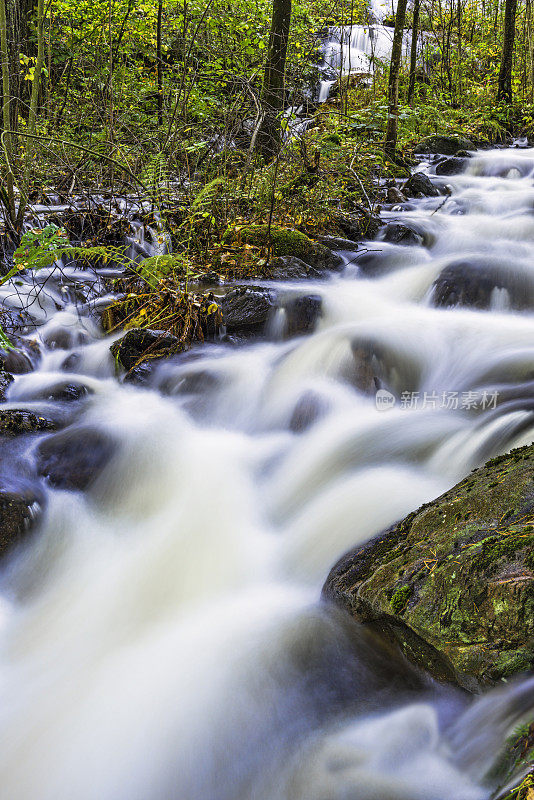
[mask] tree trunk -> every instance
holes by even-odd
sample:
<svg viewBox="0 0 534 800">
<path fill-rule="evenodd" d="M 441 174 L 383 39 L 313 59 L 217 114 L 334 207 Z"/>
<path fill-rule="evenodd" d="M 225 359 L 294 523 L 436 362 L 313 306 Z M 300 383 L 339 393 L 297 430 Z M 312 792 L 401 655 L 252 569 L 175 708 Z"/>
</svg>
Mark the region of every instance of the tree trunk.
<svg viewBox="0 0 534 800">
<path fill-rule="evenodd" d="M 6 217 L 11 227 L 15 221 L 16 211 L 14 193 L 12 166 L 12 158 L 13 152 L 11 130 L 11 111 L 10 107 L 11 93 L 10 83 L 7 18 L 7 12 L 5 0 L 0 0 L 0 51 L 2 78 L 2 115 L 3 137 L 3 155 L 7 164 L 6 186 L 7 190 L 7 202 L 4 201 Z"/>
<path fill-rule="evenodd" d="M 257 139 L 257 144 L 260 151 L 266 159 L 271 159 L 276 156 L 280 147 L 281 137 L 280 114 L 283 108 L 284 98 L 285 70 L 286 58 L 291 18 L 291 0 L 273 0 L 273 7 L 271 28 L 267 58 L 265 70 L 262 97 L 262 106 L 263 118 Z"/>
<path fill-rule="evenodd" d="M 35 141 L 32 137 L 36 136 L 37 128 L 37 120 L 41 79 L 44 62 L 44 54 L 45 36 L 44 31 L 45 13 L 44 0 L 38 0 L 37 11 L 37 53 L 33 76 L 27 128 L 28 138 L 26 144 L 26 149 L 24 161 L 24 170 L 20 190 L 20 198 L 16 224 L 19 229 L 22 225 L 23 219 L 27 204 L 35 151 Z"/>
<path fill-rule="evenodd" d="M 417 62 L 417 47 L 420 7 L 420 0 L 414 0 L 413 12 L 412 31 L 410 57 L 410 71 L 408 93 L 407 98 L 407 102 L 410 106 L 413 101 L 415 87 L 415 83 Z"/>
<path fill-rule="evenodd" d="M 512 72 L 513 54 L 515 34 L 515 25 L 517 5 L 517 0 L 506 0 L 505 7 L 502 57 L 500 70 L 498 80 L 498 87 L 497 100 L 512 103 Z"/>
<path fill-rule="evenodd" d="M 397 145 L 398 125 L 398 113 L 399 79 L 402 56 L 402 47 L 406 13 L 407 0 L 399 0 L 396 11 L 395 24 L 390 64 L 388 88 L 388 111 L 385 144 L 385 155 L 393 159 L 395 155 Z"/>
<path fill-rule="evenodd" d="M 527 53 L 529 69 L 530 99 L 534 98 L 534 26 L 532 0 L 527 0 L 526 8 L 527 24 Z"/>
<path fill-rule="evenodd" d="M 157 98 L 158 120 L 158 125 L 160 128 L 163 123 L 163 74 L 162 51 L 162 26 L 163 4 L 163 0 L 158 0 L 156 49 L 157 71 Z"/>
<path fill-rule="evenodd" d="M 11 124 L 13 132 L 17 129 L 19 116 L 27 117 L 29 107 L 30 91 L 29 82 L 21 79 L 21 70 L 20 59 L 21 53 L 34 59 L 37 55 L 34 40 L 31 36 L 30 21 L 35 17 L 36 0 L 7 0 L 6 6 L 8 38 L 8 47 L 10 68 L 11 110 Z"/>
</svg>

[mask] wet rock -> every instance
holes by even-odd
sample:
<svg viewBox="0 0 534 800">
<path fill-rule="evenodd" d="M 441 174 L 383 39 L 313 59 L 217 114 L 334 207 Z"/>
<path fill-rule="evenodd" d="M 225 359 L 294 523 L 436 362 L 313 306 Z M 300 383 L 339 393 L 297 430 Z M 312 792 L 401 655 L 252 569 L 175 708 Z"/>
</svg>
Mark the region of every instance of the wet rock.
<svg viewBox="0 0 534 800">
<path fill-rule="evenodd" d="M 0 402 L 4 402 L 7 400 L 7 396 L 10 386 L 13 382 L 13 376 L 9 373 L 3 370 L 0 370 Z"/>
<path fill-rule="evenodd" d="M 381 369 L 381 363 L 383 356 L 381 349 L 374 341 L 367 341 L 362 339 L 352 342 L 351 348 L 354 359 L 354 372 L 352 379 L 355 386 L 362 392 L 367 395 L 373 396 L 381 385 L 378 373 Z"/>
<path fill-rule="evenodd" d="M 403 191 L 410 196 L 416 196 L 421 195 L 427 197 L 436 197 L 440 195 L 438 188 L 433 184 L 429 177 L 425 174 L 420 172 L 416 172 L 404 183 Z"/>
<path fill-rule="evenodd" d="M 423 245 L 423 236 L 422 236 L 411 228 L 401 223 L 389 223 L 385 228 L 382 236 L 383 240 L 395 244 L 412 246 Z"/>
<path fill-rule="evenodd" d="M 406 197 L 396 186 L 388 187 L 387 194 L 387 199 L 388 203 L 395 204 L 402 203 L 406 202 Z"/>
<path fill-rule="evenodd" d="M 324 595 L 344 607 L 355 617 L 399 645 L 407 657 L 439 679 L 454 682 L 469 689 L 491 684 L 534 667 L 534 444 L 493 459 L 436 500 L 423 506 L 367 544 L 346 555 L 331 571 L 324 588 Z"/>
<path fill-rule="evenodd" d="M 187 372 L 179 373 L 177 381 L 175 377 L 173 393 L 188 394 L 207 394 L 216 390 L 220 384 L 220 379 L 216 374 L 205 369 L 197 369 Z"/>
<path fill-rule="evenodd" d="M 461 150 L 471 150 L 475 149 L 473 143 L 465 137 L 459 136 L 437 135 L 433 135 L 423 139 L 414 149 L 414 153 L 422 155 L 431 154 L 438 154 L 454 156 Z"/>
<path fill-rule="evenodd" d="M 315 392 L 311 391 L 306 391 L 298 401 L 292 413 L 289 425 L 291 431 L 298 433 L 302 432 L 308 429 L 323 416 L 327 409 L 327 405 L 323 398 Z"/>
<path fill-rule="evenodd" d="M 22 410 L 4 410 L 0 412 L 0 436 L 5 436 L 12 437 L 27 434 L 38 433 L 55 430 L 57 426 L 55 422 L 49 419 L 31 412 Z"/>
<path fill-rule="evenodd" d="M 300 231 L 272 225 L 270 232 L 267 225 L 248 225 L 235 232 L 228 232 L 225 237 L 226 240 L 240 242 L 261 247 L 265 247 L 270 244 L 271 253 L 276 257 L 285 256 L 293 256 L 320 270 L 331 269 L 339 269 L 343 261 L 324 245 L 314 241 Z"/>
<path fill-rule="evenodd" d="M 30 372 L 35 368 L 41 357 L 37 342 L 30 340 L 11 334 L 9 338 L 14 347 L 13 349 L 0 349 L 0 365 L 3 365 L 3 369 L 13 374 L 25 374 Z"/>
<path fill-rule="evenodd" d="M 310 295 L 306 296 L 302 296 L 292 299 L 285 303 L 284 307 L 286 314 L 286 336 L 290 337 L 294 336 L 307 334 L 313 332 L 321 315 L 322 309 L 322 300 L 320 296 L 316 295 Z"/>
<path fill-rule="evenodd" d="M 534 282 L 529 270 L 523 270 L 517 265 L 512 269 L 510 264 L 488 257 L 454 261 L 445 267 L 433 284 L 432 295 L 433 304 L 437 307 L 463 306 L 487 310 L 493 303 L 497 303 L 496 289 L 506 291 L 505 302 L 515 309 L 522 310 L 531 307 L 534 297 Z"/>
<path fill-rule="evenodd" d="M 332 250 L 337 250 L 353 252 L 358 250 L 360 246 L 358 243 L 350 239 L 342 238 L 334 236 L 320 236 L 320 241 Z"/>
<path fill-rule="evenodd" d="M 468 163 L 468 158 L 451 157 L 446 159 L 439 161 L 435 168 L 436 175 L 442 175 L 449 176 L 458 174 L 464 172 Z"/>
<path fill-rule="evenodd" d="M 85 385 L 70 383 L 63 384 L 58 384 L 48 389 L 44 392 L 46 399 L 53 401 L 77 401 L 82 399 L 89 394 L 89 389 Z"/>
<path fill-rule="evenodd" d="M 133 384 L 139 386 L 146 386 L 152 379 L 157 363 L 156 359 L 151 361 L 145 361 L 133 368 L 124 375 L 124 382 Z"/>
<path fill-rule="evenodd" d="M 267 321 L 276 307 L 276 293 L 271 290 L 252 287 L 239 287 L 227 294 L 222 301 L 223 321 L 229 334 L 236 334 L 248 336 L 261 334 Z"/>
<path fill-rule="evenodd" d="M 270 261 L 268 265 L 268 273 L 270 278 L 280 281 L 285 280 L 294 280 L 317 279 L 321 278 L 323 274 L 321 271 L 304 262 L 300 259 L 295 257 L 290 256 L 288 257 L 279 257 Z"/>
<path fill-rule="evenodd" d="M 50 349 L 57 349 L 68 350 L 74 347 L 88 343 L 88 335 L 81 331 L 70 330 L 63 327 L 57 327 L 46 335 L 43 340 L 45 345 Z"/>
<path fill-rule="evenodd" d="M 29 490 L 18 493 L 0 488 L 0 559 L 2 559 L 19 544 L 25 540 L 35 527 L 41 516 L 43 505 L 43 498 L 35 492 Z"/>
<path fill-rule="evenodd" d="M 32 371 L 34 367 L 31 360 L 28 355 L 20 351 L 12 350 L 6 353 L 2 359 L 5 369 L 14 374 L 26 374 Z"/>
<path fill-rule="evenodd" d="M 81 362 L 81 353 L 77 352 L 73 352 L 66 357 L 61 365 L 61 369 L 68 372 L 73 372 L 77 371 Z"/>
<path fill-rule="evenodd" d="M 69 428 L 48 437 L 39 444 L 36 452 L 38 473 L 42 476 L 47 478 L 52 485 L 58 488 L 76 490 L 86 490 L 99 475 L 101 471 L 109 462 L 115 451 L 115 444 L 109 436 L 97 430 L 89 428 Z"/>
<path fill-rule="evenodd" d="M 176 353 L 182 348 L 178 338 L 164 331 L 148 329 L 132 328 L 125 333 L 123 337 L 115 342 L 109 349 L 120 366 L 129 371 L 144 361 L 152 359 L 167 357 Z"/>
</svg>

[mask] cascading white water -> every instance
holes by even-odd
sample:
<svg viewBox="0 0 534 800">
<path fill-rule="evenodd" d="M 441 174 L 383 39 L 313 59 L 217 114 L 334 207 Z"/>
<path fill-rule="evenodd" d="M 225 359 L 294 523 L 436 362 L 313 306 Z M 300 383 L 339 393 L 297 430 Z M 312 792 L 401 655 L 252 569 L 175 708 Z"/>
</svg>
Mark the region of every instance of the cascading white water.
<svg viewBox="0 0 534 800">
<path fill-rule="evenodd" d="M 534 438 L 534 414 L 528 390 L 534 371 L 534 298 L 514 291 L 534 284 L 534 150 L 486 152 L 473 158 L 466 173 L 448 179 L 451 196 L 418 200 L 383 213 L 386 222 L 416 229 L 426 245 L 409 247 L 378 240 L 348 255 L 345 273 L 321 282 L 292 284 L 291 292 L 320 295 L 324 308 L 318 329 L 310 337 L 235 345 L 205 345 L 196 355 L 163 362 L 146 389 L 116 382 L 109 344 L 86 315 L 92 304 L 63 306 L 60 283 L 38 272 L 38 282 L 0 288 L 3 301 L 19 307 L 38 297 L 28 311 L 40 326 L 32 333 L 43 353 L 38 371 L 16 377 L 6 407 L 52 410 L 51 388 L 65 378 L 90 392 L 69 411 L 64 437 L 89 428 L 108 438 L 114 453 L 86 494 L 41 486 L 49 501 L 41 530 L 4 566 L 0 583 L 0 797 L 12 800 L 448 800 L 486 800 L 492 791 L 482 779 L 509 727 L 534 705 L 534 686 L 527 679 L 471 704 L 466 697 L 421 677 L 349 618 L 319 601 L 321 585 L 331 566 L 342 553 L 440 493 L 488 457 Z M 436 278 L 461 261 L 460 279 L 491 255 L 493 269 L 487 310 L 436 305 Z M 30 475 L 36 442 L 9 456 Z M 69 277 L 101 290 L 96 275 L 75 268 Z M 496 402 L 482 408 L 484 392 Z"/>
<path fill-rule="evenodd" d="M 320 104 L 328 99 L 332 87 L 340 77 L 353 74 L 372 75 L 375 71 L 377 63 L 389 62 L 392 50 L 394 29 L 380 23 L 395 12 L 396 4 L 393 0 L 373 0 L 369 5 L 369 12 L 372 22 L 368 25 L 355 24 L 351 25 L 333 26 L 328 29 L 321 47 L 321 63 L 319 69 L 322 79 L 319 85 L 317 99 Z M 411 30 L 406 30 L 403 35 L 402 48 L 402 58 L 406 59 L 410 54 L 412 34 Z M 417 54 L 418 64 L 422 63 L 426 33 L 420 32 L 417 42 Z"/>
</svg>

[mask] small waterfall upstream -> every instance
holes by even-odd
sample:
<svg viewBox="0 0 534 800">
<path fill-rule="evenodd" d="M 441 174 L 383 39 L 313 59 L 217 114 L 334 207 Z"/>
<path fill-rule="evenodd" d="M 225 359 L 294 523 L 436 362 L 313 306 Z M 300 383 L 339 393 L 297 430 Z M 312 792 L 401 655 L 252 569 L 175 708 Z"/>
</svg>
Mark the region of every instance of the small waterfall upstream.
<svg viewBox="0 0 534 800">
<path fill-rule="evenodd" d="M 18 278 L 0 288 L 4 305 L 25 309 L 36 325 L 26 335 L 41 355 L 37 370 L 16 376 L 3 408 L 25 408 L 61 420 L 60 437 L 85 456 L 104 446 L 107 454 L 87 491 L 51 487 L 36 473 L 37 441 L 30 436 L 2 449 L 2 481 L 35 486 L 47 502 L 39 532 L 9 559 L 0 576 L 0 796 L 6 800 L 457 800 L 488 800 L 494 788 L 484 777 L 506 734 L 534 705 L 534 680 L 520 679 L 475 700 L 429 679 L 392 654 L 369 632 L 320 600 L 321 587 L 331 566 L 345 552 L 448 488 L 489 457 L 534 439 L 532 395 L 534 363 L 534 150 L 483 151 L 468 161 L 465 173 L 433 181 L 451 187 L 448 195 L 410 201 L 385 211 L 382 237 L 343 254 L 345 271 L 325 280 L 290 284 L 293 292 L 322 298 L 322 317 L 313 335 L 285 340 L 273 338 L 241 345 L 211 343 L 160 364 L 147 387 L 118 382 L 110 349 L 93 316 L 105 300 L 104 273 L 67 265 Z M 400 224 L 413 234 L 414 245 L 395 244 L 390 234 Z M 74 402 L 59 398 L 57 388 L 67 382 L 84 390 Z M 146 241 L 139 233 L 132 243 L 139 253 Z"/>
<path fill-rule="evenodd" d="M 356 74 L 372 77 L 378 64 L 387 64 L 391 56 L 394 28 L 383 24 L 387 17 L 393 15 L 396 6 L 395 2 L 375 0 L 369 4 L 370 25 L 350 24 L 328 27 L 321 46 L 321 60 L 319 71 L 321 76 L 317 96 L 317 103 L 323 103 L 329 98 L 332 87 L 340 77 Z M 419 67 L 424 66 L 425 41 L 429 34 L 420 31 L 417 41 L 417 60 Z M 412 31 L 408 29 L 403 33 L 402 58 L 408 60 L 411 47 Z"/>
</svg>

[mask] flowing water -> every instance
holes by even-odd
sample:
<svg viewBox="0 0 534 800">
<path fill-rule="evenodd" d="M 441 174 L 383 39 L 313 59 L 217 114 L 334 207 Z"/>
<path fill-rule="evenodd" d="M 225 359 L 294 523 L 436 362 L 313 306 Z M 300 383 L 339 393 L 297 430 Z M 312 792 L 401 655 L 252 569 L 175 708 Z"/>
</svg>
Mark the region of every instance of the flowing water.
<svg viewBox="0 0 534 800">
<path fill-rule="evenodd" d="M 327 101 L 333 86 L 340 77 L 359 73 L 365 77 L 374 74 L 377 64 L 389 62 L 392 49 L 394 28 L 377 23 L 366 25 L 357 24 L 329 27 L 321 47 L 321 62 L 319 66 L 319 72 L 322 77 L 318 87 L 317 102 L 322 103 Z M 421 31 L 416 42 L 418 68 L 425 68 L 424 53 L 428 35 Z M 405 62 L 409 58 L 411 47 L 412 31 L 408 29 L 403 33 L 402 50 L 402 57 Z M 381 5 L 377 3 L 377 13 Z"/>
<path fill-rule="evenodd" d="M 441 493 L 488 457 L 533 439 L 534 321 L 534 149 L 478 153 L 461 176 L 433 179 L 452 188 L 450 196 L 416 200 L 383 213 L 386 222 L 408 225 L 423 244 L 408 246 L 375 240 L 346 255 L 346 271 L 323 281 L 285 286 L 293 293 L 320 295 L 324 311 L 314 335 L 287 340 L 279 318 L 268 339 L 241 345 L 209 344 L 160 365 L 147 388 L 117 382 L 109 346 L 92 317 L 103 287 L 102 276 L 70 265 L 1 288 L 4 303 L 28 308 L 37 328 L 29 334 L 42 353 L 38 370 L 15 378 L 5 407 L 35 410 L 61 419 L 66 439 L 91 430 L 107 440 L 114 453 L 86 493 L 39 486 L 48 503 L 41 530 L 4 566 L 0 584 L 0 797 L 10 800 L 481 800 L 492 793 L 483 778 L 509 729 L 534 705 L 534 682 L 526 678 L 475 700 L 420 675 L 344 614 L 320 601 L 321 587 L 332 565 L 345 551 Z M 486 280 L 481 309 L 437 304 L 436 278 L 447 269 L 458 279 Z M 2 482 L 14 485 L 35 481 L 35 439 L 3 451 Z M 57 386 L 67 383 L 86 387 L 88 394 L 74 402 L 57 401 Z M 87 299 L 75 304 L 76 287 Z"/>
</svg>

